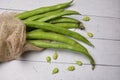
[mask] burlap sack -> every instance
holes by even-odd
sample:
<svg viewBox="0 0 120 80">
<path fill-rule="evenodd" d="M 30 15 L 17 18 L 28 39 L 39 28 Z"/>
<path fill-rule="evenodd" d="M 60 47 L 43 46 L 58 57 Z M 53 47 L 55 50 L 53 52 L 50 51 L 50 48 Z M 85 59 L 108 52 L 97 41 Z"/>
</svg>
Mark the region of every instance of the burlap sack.
<svg viewBox="0 0 120 80">
<path fill-rule="evenodd" d="M 0 15 L 0 62 L 9 61 L 17 58 L 21 56 L 21 54 L 25 52 L 25 51 L 34 50 L 41 50 L 44 48 L 39 48 L 27 43 L 26 42 L 26 27 L 22 21 L 14 17 L 16 13 L 9 13 L 5 12 L 1 14 Z"/>
</svg>

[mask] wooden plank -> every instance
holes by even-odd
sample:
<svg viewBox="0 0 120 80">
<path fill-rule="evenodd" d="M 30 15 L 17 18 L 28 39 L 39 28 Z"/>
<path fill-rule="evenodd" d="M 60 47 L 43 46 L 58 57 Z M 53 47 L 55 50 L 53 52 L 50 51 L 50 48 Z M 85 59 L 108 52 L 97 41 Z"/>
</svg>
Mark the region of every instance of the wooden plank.
<svg viewBox="0 0 120 80">
<path fill-rule="evenodd" d="M 99 0 L 88 0 L 90 1 L 86 0 L 75 0 L 74 3 L 74 4 L 70 9 L 78 10 L 78 11 L 84 15 L 89 15 L 98 16 L 113 17 L 120 18 L 120 11 L 119 6 L 120 8 L 119 2 L 120 4 L 120 0 L 103 0 L 105 1 Z M 37 8 L 42 6 L 46 6 L 55 4 L 64 2 L 69 1 L 71 0 L 50 0 L 52 1 L 46 0 L 41 0 L 43 1 L 37 0 L 30 0 L 32 1 L 26 0 L 11 0 L 13 1 L 9 0 L 1 0 L 0 3 L 0 7 L 3 8 L 17 9 L 24 10 L 29 10 Z M 24 5 L 23 3 L 24 1 Z"/>
<path fill-rule="evenodd" d="M 77 32 L 83 35 L 88 38 L 90 37 L 88 37 L 86 32 L 92 32 L 94 36 L 93 38 L 102 39 L 118 40 L 120 40 L 120 32 L 119 34 L 120 30 L 120 26 L 119 28 L 120 24 L 120 19 L 114 18 L 108 18 L 98 17 L 88 16 L 92 19 L 90 21 L 86 22 L 81 19 L 85 16 L 74 15 L 76 16 L 72 16 L 70 17 L 75 18 L 83 22 L 84 26 L 86 27 L 86 31 L 81 31 L 80 29 L 76 29 L 76 33 Z"/>
<path fill-rule="evenodd" d="M 120 25 L 119 21 L 120 21 L 119 19 L 107 18 L 95 17 L 91 17 L 91 21 L 89 22 L 84 22 L 85 26 L 86 26 L 87 30 L 88 31 L 92 32 L 94 35 L 95 40 L 91 40 L 94 44 L 96 47 L 95 49 L 89 48 L 89 47 L 85 45 L 93 56 L 94 56 L 96 63 L 99 64 L 116 65 L 120 65 L 119 60 L 120 55 L 119 53 L 120 45 L 119 47 L 120 41 L 119 43 L 120 38 L 120 34 L 119 33 L 120 29 L 119 25 Z M 63 56 L 63 57 L 56 61 L 59 62 L 66 62 L 70 63 L 70 62 L 74 63 L 74 61 L 79 59 L 83 61 L 83 62 L 88 64 L 89 62 L 85 59 L 84 59 L 83 55 L 82 57 L 76 54 L 72 54 L 75 52 L 65 51 L 67 50 L 60 51 L 62 50 L 57 50 L 60 55 Z M 49 50 L 43 51 L 41 54 L 41 52 L 37 54 L 36 52 L 31 53 L 26 56 L 28 56 L 26 59 L 26 57 L 21 60 L 26 60 L 41 61 L 45 61 L 45 57 L 50 54 L 51 56 L 53 52 L 54 53 L 55 50 L 47 49 Z M 77 28 L 76 31 L 76 32 L 80 33 L 86 37 L 88 38 L 88 35 L 87 37 L 86 32 L 78 30 Z M 82 16 L 70 16 L 75 18 L 81 20 Z M 97 39 L 106 39 L 104 40 L 96 40 Z M 103 46 L 105 43 L 106 45 L 103 48 Z M 5 11 L 7 10 L 1 10 L 2 11 L 0 12 Z M 116 40 L 117 41 L 112 41 L 112 40 Z M 11 11 L 12 10 L 8 10 L 7 11 Z M 69 55 L 69 57 L 67 56 L 65 55 Z M 35 55 L 33 54 L 36 53 Z M 102 57 L 103 59 L 100 58 Z M 96 23 L 97 22 L 99 23 Z M 107 30 L 108 29 L 110 30 Z M 107 39 L 109 40 L 106 40 Z"/>
<path fill-rule="evenodd" d="M 37 0 L 30 0 L 32 1 L 26 0 L 20 0 L 22 1 L 17 0 L 13 0 L 11 1 L 8 0 L 4 1 L 0 1 L 0 8 L 14 9 L 23 10 L 29 10 L 41 7 L 45 6 L 54 5 L 58 3 L 60 3 L 69 1 L 71 0 L 50 0 L 52 1 L 46 0 L 41 1 Z M 23 3 L 24 1 L 24 5 Z"/>
<path fill-rule="evenodd" d="M 92 48 L 88 46 L 83 44 L 89 51 L 91 55 L 92 55 L 96 62 L 96 64 L 111 65 L 120 65 L 119 60 L 120 62 L 120 51 L 119 53 L 120 47 L 120 41 L 100 40 L 94 39 L 89 40 L 95 45 L 95 48 Z M 41 52 L 29 52 L 24 54 L 19 60 L 23 60 L 36 61 L 47 61 L 45 60 L 46 56 L 52 56 L 52 55 L 56 50 L 59 56 L 57 60 L 56 61 L 54 60 L 51 61 L 55 62 L 70 63 L 75 63 L 76 60 L 80 60 L 84 62 L 82 63 L 86 63 L 89 64 L 89 60 L 84 56 L 78 53 L 72 52 L 73 51 L 62 50 L 53 49 L 49 49 L 45 50 Z"/>
<path fill-rule="evenodd" d="M 81 66 L 81 67 L 75 64 L 68 64 L 52 63 L 53 64 L 38 62 L 34 62 L 18 61 L 13 61 L 11 62 L 0 64 L 0 79 L 3 80 L 34 80 L 32 79 L 37 80 L 119 80 L 120 78 L 120 67 L 104 66 L 97 66 L 95 70 L 93 72 L 91 69 L 89 65 L 85 65 Z M 67 72 L 67 67 L 71 65 L 74 65 L 76 68 L 76 70 L 72 72 L 68 71 Z M 53 68 L 54 68 L 57 67 L 59 68 L 59 73 L 57 74 L 52 75 L 51 72 Z"/>
<path fill-rule="evenodd" d="M 90 16 L 91 20 L 88 22 L 83 21 L 82 18 L 85 16 L 75 15 L 73 16 L 69 16 L 71 17 L 79 20 L 83 22 L 85 27 L 86 27 L 86 31 L 82 31 L 78 29 L 76 29 L 76 33 L 77 32 L 83 35 L 88 38 L 87 34 L 85 33 L 87 32 L 91 32 L 95 35 L 94 36 L 93 38 L 102 39 L 106 39 L 110 40 L 108 39 L 113 40 L 120 40 L 120 36 L 119 31 L 120 33 L 120 26 L 119 28 L 120 23 L 120 19 L 112 18 L 107 18 L 92 16 Z M 11 11 L 16 12 L 21 12 L 23 11 L 11 10 L 4 10 L 0 9 L 0 13 L 5 12 L 13 12 Z"/>
<path fill-rule="evenodd" d="M 84 22 L 85 26 L 86 26 L 87 30 L 88 31 L 92 32 L 94 34 L 94 38 L 101 39 L 99 38 L 104 39 L 120 40 L 120 35 L 119 33 L 120 29 L 119 24 L 120 26 L 120 19 L 110 18 L 93 17 L 91 15 L 91 21 L 89 22 Z M 99 40 L 90 40 L 95 44 L 96 48 L 95 50 L 94 48 L 94 50 L 86 46 L 89 50 L 90 52 L 95 58 L 96 63 L 99 64 L 116 65 L 120 65 L 119 60 L 119 52 L 115 52 L 118 51 L 119 51 L 120 47 L 119 45 L 120 43 L 119 41 Z M 60 60 L 57 61 L 60 62 L 71 62 L 73 63 L 77 58 L 77 60 L 80 59 L 85 63 L 90 63 L 86 60 L 85 60 L 83 56 L 81 57 L 77 56 L 79 55 L 72 54 L 75 52 L 65 51 L 63 50 L 62 52 L 60 49 L 60 54 L 64 55 Z M 34 55 L 34 52 L 29 54 L 27 58 L 23 58 L 22 60 L 27 60 L 44 61 L 45 56 L 40 56 L 40 58 L 38 55 Z M 49 52 L 49 48 L 47 51 L 43 51 L 42 54 L 45 54 L 47 56 L 46 54 L 51 54 L 49 53 L 50 51 L 52 56 L 52 53 L 56 50 L 51 50 L 51 48 Z M 87 37 L 86 32 L 78 30 L 77 28 L 76 31 L 77 32 L 78 32 L 82 34 L 88 38 L 88 35 Z M 82 20 L 80 19 L 84 16 L 70 16 L 75 18 L 80 20 Z M 7 11 L 13 11 L 11 10 L 1 10 L 0 12 Z M 104 49 L 103 46 L 105 44 L 107 45 Z M 101 60 L 102 55 L 103 56 L 105 56 L 102 58 L 105 58 Z M 66 56 L 67 55 L 71 56 L 70 57 Z M 30 55 L 33 54 L 32 56 Z M 69 58 L 64 58 L 67 57 Z M 41 55 L 41 53 L 39 54 Z M 110 56 L 109 54 L 110 52 Z M 74 59 L 73 57 L 74 55 Z M 100 55 L 101 57 L 99 57 Z M 108 29 L 110 30 L 107 30 Z M 115 54 L 117 55 L 114 55 Z M 44 58 L 41 58 L 42 57 Z"/>
<path fill-rule="evenodd" d="M 78 11 L 84 15 L 90 15 L 91 19 L 89 22 L 84 22 L 85 25 L 87 29 L 86 31 L 90 31 L 94 34 L 94 38 L 92 39 L 88 38 L 86 34 L 86 32 L 76 29 L 76 32 L 78 32 L 87 37 L 95 46 L 95 48 L 88 47 L 88 46 L 83 44 L 84 46 L 88 48 L 89 51 L 94 58 L 96 62 L 96 67 L 94 71 L 91 70 L 91 66 L 89 64 L 89 60 L 84 56 L 71 51 L 64 50 L 50 49 L 45 50 L 41 52 L 31 52 L 27 53 L 17 60 L 12 61 L 5 63 L 0 63 L 0 80 L 119 80 L 120 78 L 120 62 L 119 64 L 120 58 L 120 51 L 119 53 L 120 47 L 120 36 L 119 31 L 120 33 L 120 26 L 119 28 L 120 22 L 120 11 L 119 6 L 120 0 L 88 0 L 74 0 L 74 5 L 70 8 L 69 9 L 77 10 Z M 70 0 L 42 0 L 44 1 L 36 0 L 30 0 L 32 1 L 26 0 L 0 0 L 0 12 L 6 11 L 7 8 L 10 11 L 18 11 L 22 12 L 22 10 L 29 10 L 37 8 L 42 6 L 46 6 L 64 2 L 68 1 Z M 47 55 L 48 56 L 52 56 L 52 55 L 56 50 L 59 56 L 57 60 L 52 59 L 52 63 L 50 64 L 46 63 L 45 59 Z M 57 74 L 53 75 L 51 74 L 51 70 L 56 67 L 58 67 L 61 71 Z M 73 65 L 76 67 L 76 71 L 70 72 L 66 70 L 69 65 Z M 84 64 L 84 65 L 80 67 L 74 63 L 76 60 L 80 60 L 85 63 Z M 80 20 L 81 20 L 83 16 L 70 16 Z"/>
<path fill-rule="evenodd" d="M 103 0 L 105 1 L 101 0 L 75 0 L 75 5 L 72 7 L 70 8 L 74 8 L 74 9 L 79 11 L 80 12 L 82 13 L 80 14 L 87 15 L 99 16 L 104 17 L 102 16 L 107 17 L 113 17 L 120 18 L 120 8 L 119 10 L 120 4 L 119 6 L 120 0 Z"/>
</svg>

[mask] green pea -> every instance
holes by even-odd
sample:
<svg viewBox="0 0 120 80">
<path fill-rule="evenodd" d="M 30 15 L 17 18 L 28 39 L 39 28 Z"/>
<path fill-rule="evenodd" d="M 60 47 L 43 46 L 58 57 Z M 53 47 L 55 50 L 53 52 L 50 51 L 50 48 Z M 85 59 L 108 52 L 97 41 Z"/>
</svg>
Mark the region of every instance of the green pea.
<svg viewBox="0 0 120 80">
<path fill-rule="evenodd" d="M 80 61 L 76 61 L 76 63 L 77 65 L 82 66 L 83 63 Z"/>
<path fill-rule="evenodd" d="M 55 60 L 59 57 L 58 56 L 57 52 L 55 52 L 52 57 L 53 57 L 54 61 Z"/>
<path fill-rule="evenodd" d="M 51 62 L 51 58 L 52 57 L 48 56 L 47 55 L 46 60 L 49 64 Z"/>
<path fill-rule="evenodd" d="M 59 69 L 57 68 L 55 68 L 52 70 L 52 74 L 55 74 L 59 72 Z"/>
<path fill-rule="evenodd" d="M 67 69 L 70 71 L 74 71 L 75 70 L 75 66 L 69 66 Z"/>
<path fill-rule="evenodd" d="M 89 37 L 93 37 L 93 34 L 91 32 L 87 32 L 87 34 Z"/>
<path fill-rule="evenodd" d="M 90 19 L 90 17 L 86 16 L 83 18 L 83 21 L 89 21 Z"/>
</svg>

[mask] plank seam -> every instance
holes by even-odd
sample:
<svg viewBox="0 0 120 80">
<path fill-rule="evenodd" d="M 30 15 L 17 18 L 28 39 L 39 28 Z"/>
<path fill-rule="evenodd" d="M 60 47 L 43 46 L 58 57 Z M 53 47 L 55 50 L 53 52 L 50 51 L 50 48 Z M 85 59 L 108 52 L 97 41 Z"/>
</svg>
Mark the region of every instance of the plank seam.
<svg viewBox="0 0 120 80">
<path fill-rule="evenodd" d="M 120 41 L 119 39 L 115 39 L 105 38 L 89 38 L 91 39 L 102 40 L 114 41 Z"/>
<path fill-rule="evenodd" d="M 96 66 L 102 66 L 115 67 L 120 67 L 120 65 L 115 65 L 103 64 L 96 64 Z M 58 64 L 77 64 L 75 63 L 63 62 L 51 62 L 51 64 L 55 64 L 53 63 Z M 39 61 L 27 60 L 16 60 L 18 61 L 22 61 L 31 62 L 35 62 L 48 63 L 45 61 Z M 84 63 L 82 64 L 85 65 L 90 65 L 92 64 Z"/>
<path fill-rule="evenodd" d="M 90 16 L 97 17 L 110 18 L 120 19 L 120 18 L 116 17 L 107 16 L 103 16 L 91 15 L 83 14 L 80 16 Z M 29 11 L 27 10 L 20 10 L 16 9 L 4 8 L 0 8 L 0 10 L 6 10 L 19 11 Z"/>
</svg>

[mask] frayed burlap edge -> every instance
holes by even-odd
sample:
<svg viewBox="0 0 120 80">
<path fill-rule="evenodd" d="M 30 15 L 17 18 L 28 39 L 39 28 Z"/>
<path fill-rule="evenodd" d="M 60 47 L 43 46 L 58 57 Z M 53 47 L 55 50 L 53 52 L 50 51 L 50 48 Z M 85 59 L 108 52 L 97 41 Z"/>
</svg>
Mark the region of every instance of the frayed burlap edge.
<svg viewBox="0 0 120 80">
<path fill-rule="evenodd" d="M 43 48 L 39 48 L 30 44 L 26 42 L 26 27 L 22 21 L 14 17 L 17 14 L 15 13 L 11 13 L 5 12 L 1 14 L 0 15 L 0 62 L 3 62 L 12 60 L 16 59 L 21 56 L 24 52 L 29 51 L 34 51 L 38 50 L 36 51 L 40 50 L 39 51 L 43 50 Z"/>
</svg>

